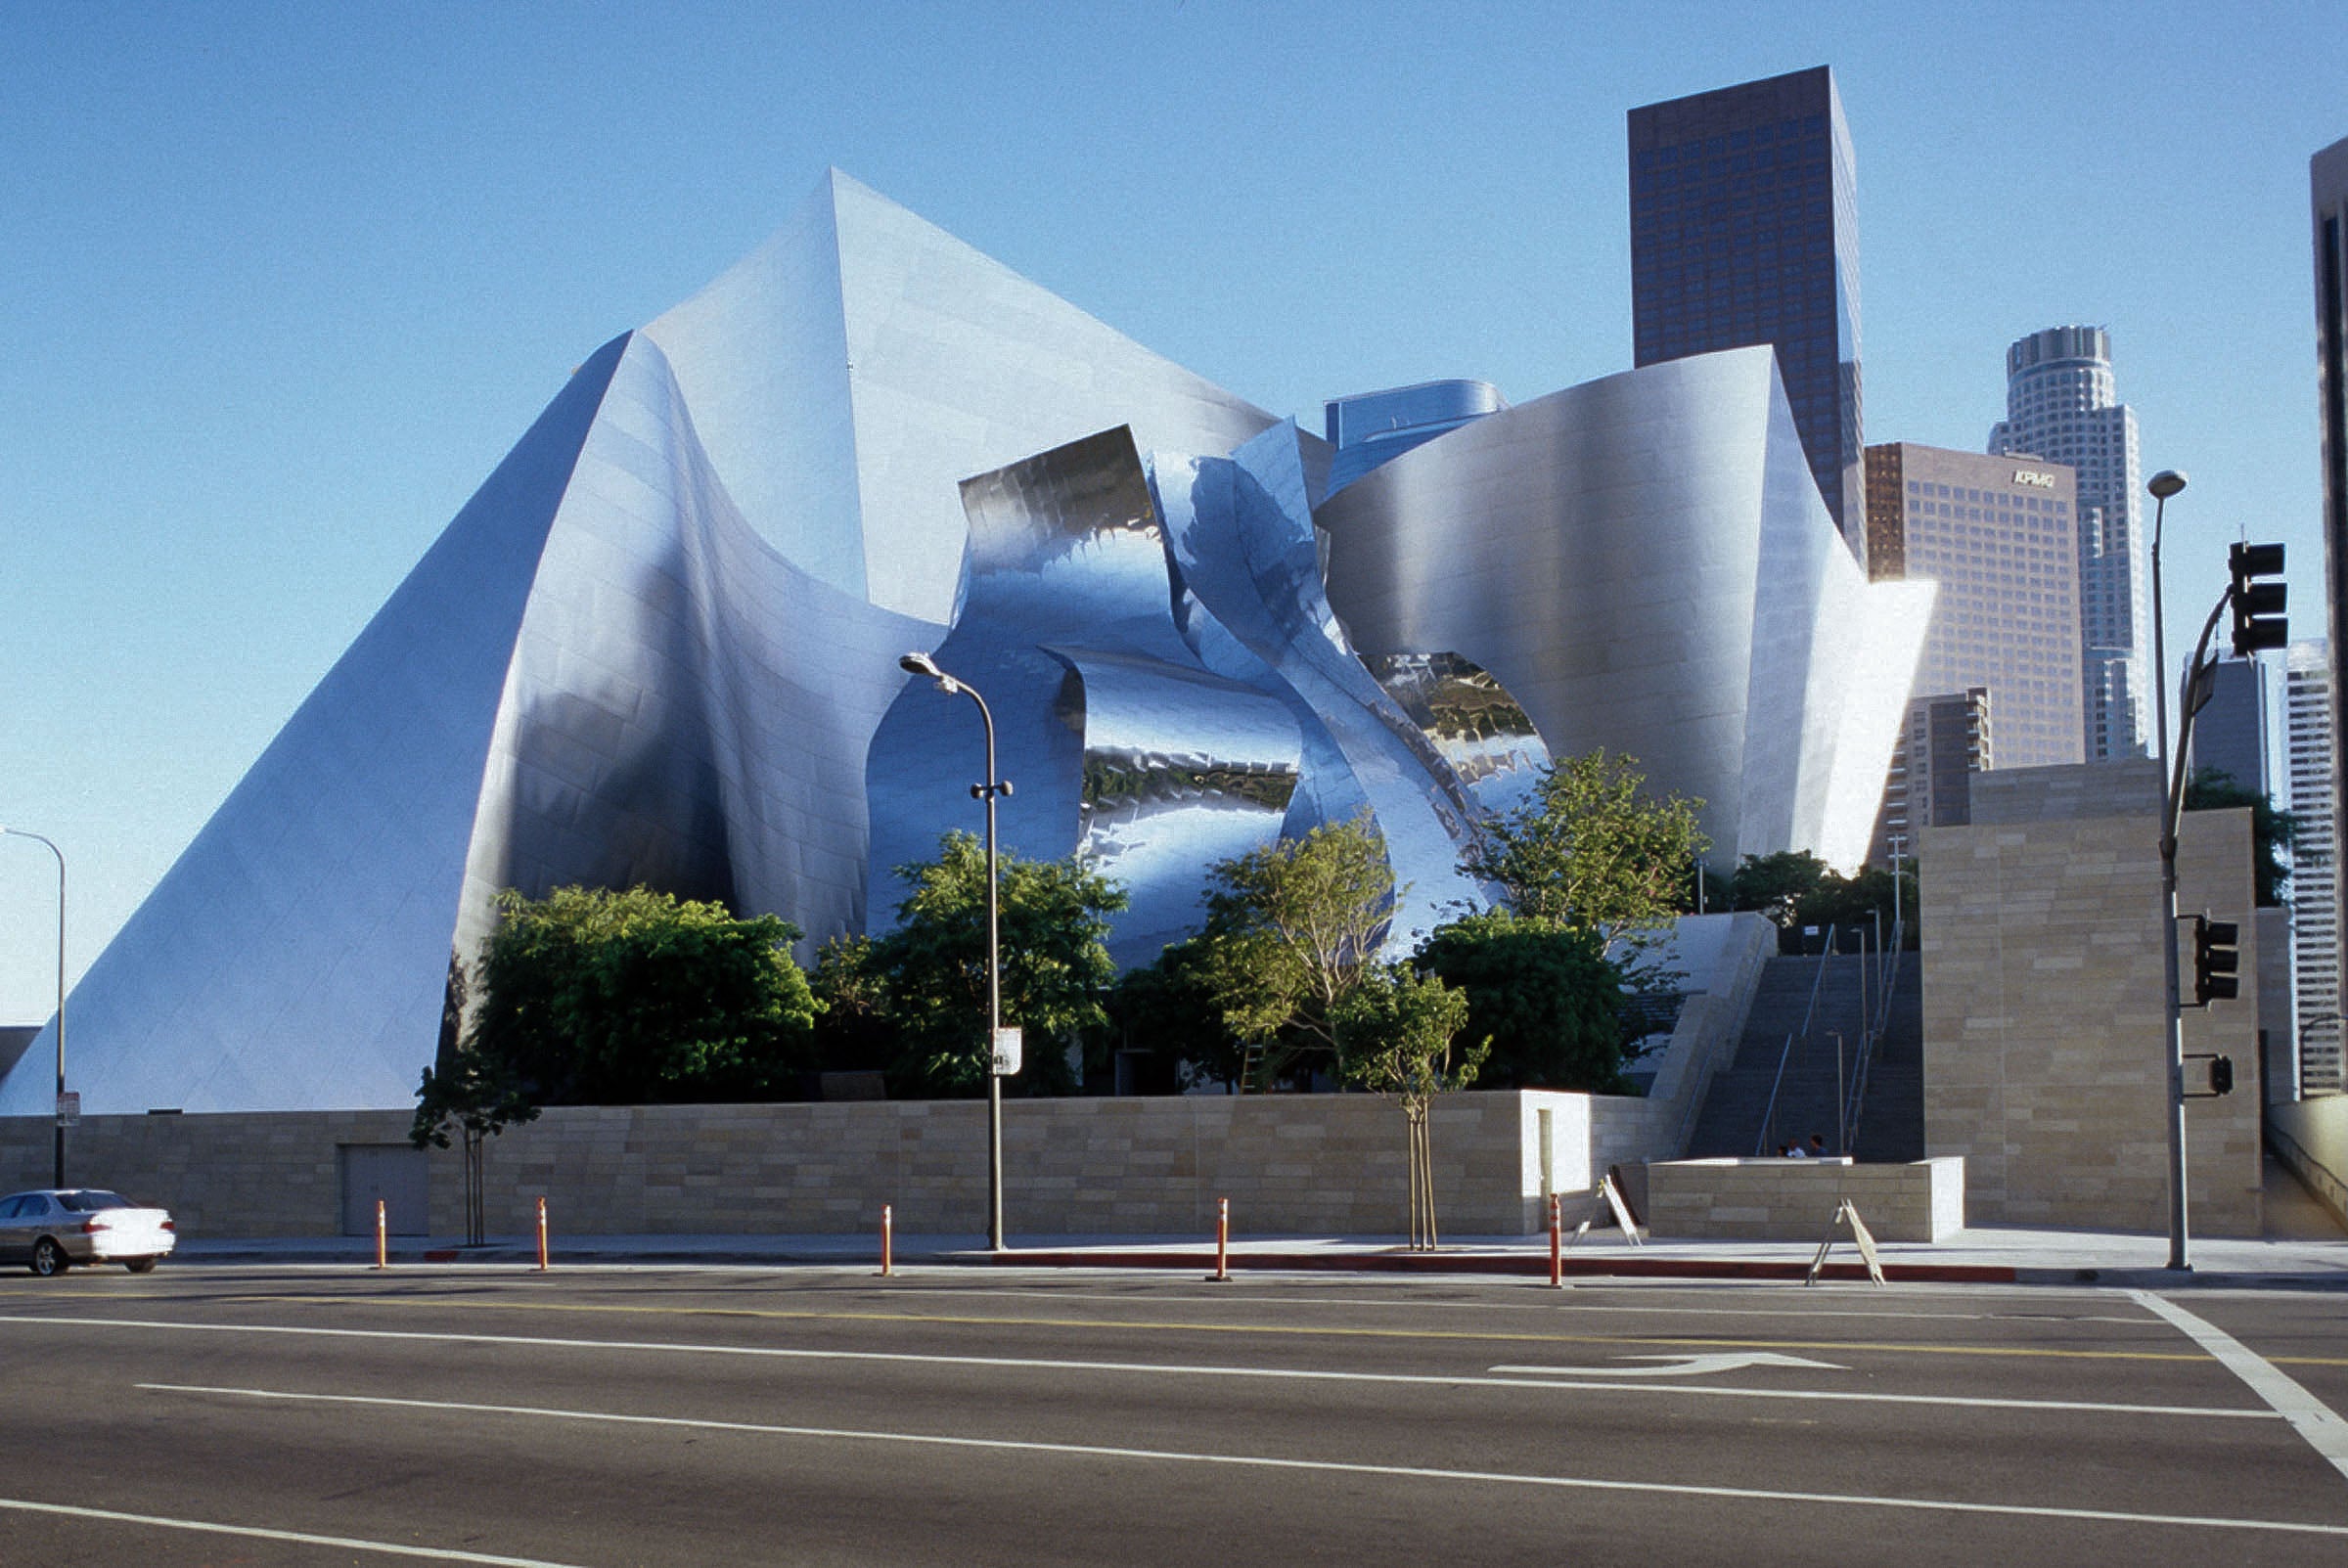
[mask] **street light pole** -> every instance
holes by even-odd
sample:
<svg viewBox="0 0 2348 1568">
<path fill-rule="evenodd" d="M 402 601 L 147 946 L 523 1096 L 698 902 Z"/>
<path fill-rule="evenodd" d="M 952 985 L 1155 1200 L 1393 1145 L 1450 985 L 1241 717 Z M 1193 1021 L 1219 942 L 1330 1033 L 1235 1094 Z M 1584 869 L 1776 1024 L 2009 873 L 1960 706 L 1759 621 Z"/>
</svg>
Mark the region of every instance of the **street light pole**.
<svg viewBox="0 0 2348 1568">
<path fill-rule="evenodd" d="M 985 783 L 971 785 L 972 795 L 983 800 L 985 813 L 986 899 L 988 990 L 988 1030 L 985 1042 L 989 1119 L 989 1249 L 1005 1251 L 1003 1182 L 1001 1073 L 996 1069 L 996 1051 L 1001 1029 L 997 797 L 1012 793 L 1011 784 L 998 777 L 995 728 L 988 705 L 975 689 L 941 670 L 927 653 L 908 652 L 898 662 L 905 671 L 931 679 L 941 693 L 967 694 L 979 707 L 985 738 Z"/>
<path fill-rule="evenodd" d="M 66 1181 L 66 1123 L 65 1119 L 66 1054 L 65 972 L 66 968 L 66 862 L 61 849 L 44 835 L 20 829 L 0 827 L 0 836 L 16 836 L 31 839 L 45 845 L 56 858 L 58 867 L 58 922 L 56 1010 L 55 1016 L 56 1095 L 53 1187 L 63 1187 Z"/>
<path fill-rule="evenodd" d="M 2189 480 L 2183 472 L 2165 470 L 2152 476 L 2146 487 L 2156 500 L 2155 535 L 2150 552 L 2155 648 L 2156 733 L 2161 788 L 2161 827 L 2159 843 L 2162 871 L 2163 916 L 2161 934 L 2165 988 L 2164 1025 L 2167 1064 L 2166 1129 L 2169 1187 L 2169 1269 L 2188 1273 L 2188 1204 L 2180 964 L 2177 950 L 2178 883 L 2176 867 L 2181 791 L 2172 781 L 2166 693 L 2166 665 L 2160 556 L 2166 500 L 2186 489 Z"/>
</svg>

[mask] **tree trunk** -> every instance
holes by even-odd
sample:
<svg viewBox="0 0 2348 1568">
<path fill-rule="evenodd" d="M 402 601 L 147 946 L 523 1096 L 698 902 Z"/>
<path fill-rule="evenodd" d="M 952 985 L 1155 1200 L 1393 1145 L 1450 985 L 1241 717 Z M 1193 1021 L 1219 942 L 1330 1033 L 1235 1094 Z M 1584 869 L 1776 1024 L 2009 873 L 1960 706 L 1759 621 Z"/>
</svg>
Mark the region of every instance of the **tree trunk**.
<svg viewBox="0 0 2348 1568">
<path fill-rule="evenodd" d="M 481 1246 L 485 1240 L 483 1205 L 483 1160 L 485 1134 L 469 1126 L 465 1132 L 465 1215 L 468 1246 Z"/>
</svg>

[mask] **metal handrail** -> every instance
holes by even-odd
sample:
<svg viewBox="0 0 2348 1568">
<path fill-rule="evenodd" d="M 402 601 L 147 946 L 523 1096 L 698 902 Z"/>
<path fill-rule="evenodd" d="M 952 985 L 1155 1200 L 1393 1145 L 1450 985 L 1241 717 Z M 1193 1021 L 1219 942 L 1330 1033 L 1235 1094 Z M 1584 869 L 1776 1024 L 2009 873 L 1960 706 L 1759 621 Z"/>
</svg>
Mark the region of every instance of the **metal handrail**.
<svg viewBox="0 0 2348 1568">
<path fill-rule="evenodd" d="M 1889 1023 L 1891 999 L 1895 991 L 1904 954 L 1904 918 L 1894 920 L 1889 967 L 1878 996 L 1875 1014 L 1869 1029 L 1863 1032 L 1852 1083 L 1845 1104 L 1847 1137 L 1846 1154 L 1854 1152 L 1857 1146 L 1861 1118 L 1873 1061 Z"/>
<path fill-rule="evenodd" d="M 1789 1031 L 1786 1036 L 1757 1137 L 1754 1152 L 1757 1158 L 1766 1154 L 1769 1138 L 1774 1122 L 1775 1107 L 1796 1033 Z"/>
<path fill-rule="evenodd" d="M 1755 1156 L 1765 1155 L 1774 1118 L 1775 1108 L 1795 1037 L 1808 1040 L 1815 1017 L 1829 960 L 1832 956 L 1834 941 L 1834 926 L 1826 927 L 1825 940 L 1818 970 L 1799 1030 L 1787 1034 L 1756 1141 Z"/>
</svg>

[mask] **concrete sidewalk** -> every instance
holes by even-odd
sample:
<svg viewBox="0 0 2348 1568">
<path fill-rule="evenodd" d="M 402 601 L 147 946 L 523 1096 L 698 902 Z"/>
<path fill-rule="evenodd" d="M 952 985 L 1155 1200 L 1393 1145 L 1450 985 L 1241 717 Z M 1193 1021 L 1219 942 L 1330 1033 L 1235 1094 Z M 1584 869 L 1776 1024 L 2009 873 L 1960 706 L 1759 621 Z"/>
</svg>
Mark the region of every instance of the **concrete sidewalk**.
<svg viewBox="0 0 2348 1568">
<path fill-rule="evenodd" d="M 1887 1279 L 1915 1282 L 2348 1289 L 2348 1237 L 2191 1238 L 2185 1275 L 2169 1271 L 2166 1235 L 1997 1227 L 1970 1229 L 1938 1243 L 1878 1243 Z M 1549 1245 L 1545 1235 L 1456 1237 L 1435 1253 L 1410 1252 L 1397 1237 L 1242 1237 L 1232 1241 L 1228 1262 L 1233 1273 L 1333 1272 L 1548 1278 Z M 552 1265 L 879 1268 L 877 1235 L 556 1235 L 549 1241 Z M 1212 1238 L 1012 1235 L 1008 1251 L 990 1254 L 981 1235 L 897 1235 L 892 1254 L 897 1265 L 1213 1272 Z M 1650 1240 L 1637 1247 L 1611 1231 L 1564 1250 L 1566 1277 L 1800 1280 L 1816 1255 L 1818 1242 Z M 373 1265 L 372 1237 L 183 1239 L 174 1261 L 186 1264 Z M 417 1236 L 397 1236 L 387 1249 L 393 1267 L 434 1264 L 535 1266 L 535 1240 L 502 1236 L 477 1249 Z M 1832 1279 L 1867 1277 L 1848 1234 L 1837 1233 L 1826 1273 Z"/>
</svg>

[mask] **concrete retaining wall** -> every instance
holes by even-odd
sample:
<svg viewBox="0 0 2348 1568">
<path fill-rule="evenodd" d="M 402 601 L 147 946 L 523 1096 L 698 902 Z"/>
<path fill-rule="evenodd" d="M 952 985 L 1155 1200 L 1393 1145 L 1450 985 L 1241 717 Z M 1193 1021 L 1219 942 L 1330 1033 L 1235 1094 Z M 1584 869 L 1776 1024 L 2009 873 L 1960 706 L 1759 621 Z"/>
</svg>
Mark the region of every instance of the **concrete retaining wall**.
<svg viewBox="0 0 2348 1568">
<path fill-rule="evenodd" d="M 547 1196 L 554 1228 L 575 1233 L 847 1233 L 875 1228 L 883 1202 L 907 1233 L 984 1232 L 986 1115 L 982 1100 L 552 1109 L 487 1144 L 484 1213 L 491 1233 L 525 1233 L 538 1196 Z M 1006 1229 L 1014 1234 L 1210 1234 L 1217 1197 L 1230 1197 L 1241 1233 L 1400 1234 L 1406 1220 L 1405 1129 L 1398 1107 L 1375 1097 L 1349 1095 L 1015 1099 L 1005 1106 Z M 187 1235 L 328 1235 L 343 1230 L 343 1147 L 403 1145 L 409 1116 L 384 1112 L 92 1117 L 70 1134 L 68 1176 L 170 1206 Z M 1546 1226 L 1546 1193 L 1585 1194 L 1608 1163 L 1645 1160 L 1646 1102 L 1539 1091 L 1444 1096 L 1432 1113 L 1439 1223 L 1458 1234 L 1531 1234 Z M 43 1120 L 0 1120 L 0 1191 L 48 1184 L 51 1129 Z M 425 1154 L 430 1232 L 461 1235 L 463 1178 L 458 1151 Z"/>
<path fill-rule="evenodd" d="M 2348 1226 L 2348 1096 L 2326 1096 L 2316 1098 L 2272 1104 L 2267 1109 L 2267 1142 L 2279 1158 L 2291 1168 L 2305 1187 L 2344 1226 Z"/>
<path fill-rule="evenodd" d="M 1964 1229 L 1964 1160 L 1943 1156 L 1906 1164 L 1857 1164 L 1835 1159 L 1710 1159 L 1655 1163 L 1648 1167 L 1648 1229 L 1658 1238 L 1817 1240 L 1826 1237 L 1841 1202 L 1849 1200 L 1877 1240 L 1935 1242 Z"/>
</svg>

